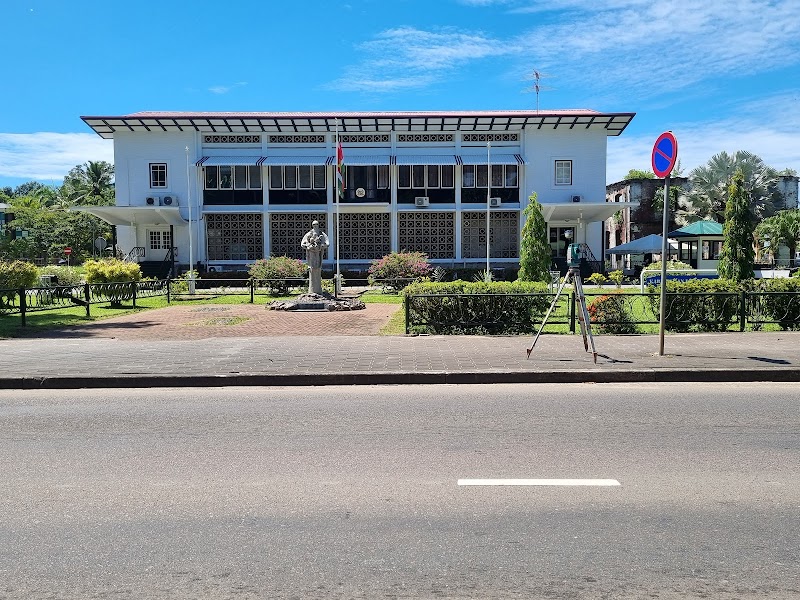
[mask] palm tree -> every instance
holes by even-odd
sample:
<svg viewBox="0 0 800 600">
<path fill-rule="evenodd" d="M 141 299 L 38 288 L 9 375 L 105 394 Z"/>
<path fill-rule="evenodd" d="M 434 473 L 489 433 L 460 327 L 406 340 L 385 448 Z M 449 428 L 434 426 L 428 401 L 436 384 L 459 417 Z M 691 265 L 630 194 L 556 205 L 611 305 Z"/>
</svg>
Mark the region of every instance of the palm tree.
<svg viewBox="0 0 800 600">
<path fill-rule="evenodd" d="M 744 188 L 749 201 L 750 212 L 755 220 L 759 221 L 774 214 L 773 196 L 777 179 L 777 171 L 766 165 L 760 157 L 747 151 L 738 151 L 731 155 L 724 151 L 713 156 L 707 164 L 693 169 L 689 175 L 692 187 L 687 197 L 689 210 L 694 213 L 695 220 L 708 217 L 723 223 L 729 188 L 737 171 L 742 171 Z"/>
<path fill-rule="evenodd" d="M 800 209 L 792 209 L 778 212 L 777 214 L 762 221 L 756 228 L 756 238 L 762 247 L 765 240 L 769 241 L 772 255 L 780 244 L 788 247 L 790 263 L 793 265 L 797 247 L 800 242 Z"/>
<path fill-rule="evenodd" d="M 64 180 L 63 186 L 67 199 L 76 204 L 83 204 L 102 205 L 113 204 L 114 198 L 114 166 L 104 161 L 89 161 L 83 165 L 79 165 L 70 170 Z"/>
</svg>

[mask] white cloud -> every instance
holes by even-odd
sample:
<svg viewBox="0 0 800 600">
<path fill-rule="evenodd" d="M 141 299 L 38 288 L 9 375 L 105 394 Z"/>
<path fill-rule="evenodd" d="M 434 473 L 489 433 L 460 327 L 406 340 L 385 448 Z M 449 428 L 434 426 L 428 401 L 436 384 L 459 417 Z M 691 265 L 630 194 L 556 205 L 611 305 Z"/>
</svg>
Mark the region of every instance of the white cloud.
<svg viewBox="0 0 800 600">
<path fill-rule="evenodd" d="M 618 89 L 620 95 L 654 96 L 662 92 L 674 92 L 712 77 L 737 77 L 797 63 L 800 55 L 800 21 L 794 0 L 740 0 L 733 7 L 729 0 L 709 0 L 688 10 L 683 0 L 662 0 L 658 2 L 645 2 L 641 0 L 620 0 L 610 3 L 593 3 L 586 0 L 563 0 L 554 6 L 565 11 L 557 21 L 544 21 L 509 44 L 519 48 L 522 56 L 530 57 L 541 65 L 557 65 L 564 77 L 593 90 Z M 519 7 L 517 11 L 542 10 L 541 4 L 530 7 Z"/>
<path fill-rule="evenodd" d="M 800 172 L 800 146 L 797 142 L 797 132 L 800 127 L 800 116 L 796 114 L 797 97 L 787 94 L 752 101 L 742 107 L 729 118 L 710 122 L 691 122 L 677 123 L 672 129 L 678 141 L 679 157 L 686 176 L 692 168 L 705 164 L 713 155 L 723 151 L 731 153 L 741 149 L 758 154 L 769 166 L 779 170 L 790 168 Z M 607 179 L 609 183 L 621 180 L 631 168 L 651 170 L 651 157 L 653 144 L 662 131 L 654 130 L 634 136 L 624 133 L 618 138 L 609 138 L 608 150 Z"/>
<path fill-rule="evenodd" d="M 36 180 L 56 180 L 60 183 L 70 169 L 89 160 L 96 161 L 101 160 L 113 163 L 113 142 L 101 138 L 93 133 L 66 133 L 39 132 L 24 134 L 0 133 L 0 177 L 21 178 Z"/>
<path fill-rule="evenodd" d="M 362 62 L 347 69 L 344 76 L 331 83 L 326 87 L 343 91 L 359 91 L 386 92 L 404 89 L 424 87 L 433 83 L 444 73 L 451 71 L 471 61 L 504 55 L 510 52 L 506 45 L 481 33 L 466 33 L 451 29 L 436 31 L 426 31 L 405 27 L 383 31 L 373 39 L 358 46 L 366 56 Z"/>
<path fill-rule="evenodd" d="M 246 86 L 248 82 L 237 82 L 228 86 L 222 85 L 214 86 L 207 89 L 216 94 L 225 94 L 229 92 L 233 89 L 239 87 Z"/>
</svg>

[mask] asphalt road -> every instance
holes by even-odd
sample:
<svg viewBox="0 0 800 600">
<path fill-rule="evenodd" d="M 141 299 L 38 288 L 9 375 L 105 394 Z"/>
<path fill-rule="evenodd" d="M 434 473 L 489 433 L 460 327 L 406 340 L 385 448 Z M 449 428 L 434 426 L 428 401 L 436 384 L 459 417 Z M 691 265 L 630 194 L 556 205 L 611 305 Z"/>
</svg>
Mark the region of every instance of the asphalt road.
<svg viewBox="0 0 800 600">
<path fill-rule="evenodd" d="M 0 391 L 0 598 L 612 598 L 800 598 L 800 391 L 795 384 L 420 386 L 115 390 Z M 613 479 L 616 486 L 463 486 L 458 480 L 479 478 Z"/>
</svg>

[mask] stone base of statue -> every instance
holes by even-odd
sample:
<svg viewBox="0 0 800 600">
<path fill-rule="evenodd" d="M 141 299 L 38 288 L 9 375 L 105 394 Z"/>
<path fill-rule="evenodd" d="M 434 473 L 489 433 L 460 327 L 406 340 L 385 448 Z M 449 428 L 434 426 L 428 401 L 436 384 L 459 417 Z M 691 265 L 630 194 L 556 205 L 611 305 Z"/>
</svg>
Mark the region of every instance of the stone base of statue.
<svg viewBox="0 0 800 600">
<path fill-rule="evenodd" d="M 341 297 L 337 298 L 325 292 L 321 294 L 315 294 L 309 293 L 301 295 L 292 300 L 282 301 L 274 301 L 267 305 L 267 309 L 276 310 L 299 311 L 317 311 L 321 312 L 338 311 L 345 311 L 365 309 L 365 305 L 359 298 L 345 298 Z"/>
</svg>

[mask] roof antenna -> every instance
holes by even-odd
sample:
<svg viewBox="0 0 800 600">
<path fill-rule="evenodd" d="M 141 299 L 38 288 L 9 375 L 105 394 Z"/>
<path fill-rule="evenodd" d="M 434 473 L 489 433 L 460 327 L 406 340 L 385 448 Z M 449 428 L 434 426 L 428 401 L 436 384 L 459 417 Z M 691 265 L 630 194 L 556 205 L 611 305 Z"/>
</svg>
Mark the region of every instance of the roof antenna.
<svg viewBox="0 0 800 600">
<path fill-rule="evenodd" d="M 539 113 L 539 96 L 541 91 L 546 90 L 552 90 L 553 88 L 541 85 L 541 79 L 549 77 L 550 76 L 538 70 L 534 69 L 531 74 L 526 77 L 526 80 L 531 80 L 534 82 L 532 86 L 523 90 L 526 92 L 535 92 L 536 96 L 536 112 Z"/>
</svg>

